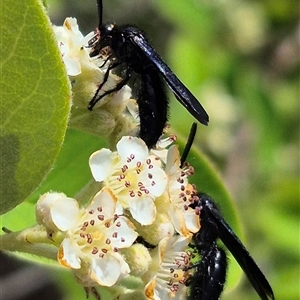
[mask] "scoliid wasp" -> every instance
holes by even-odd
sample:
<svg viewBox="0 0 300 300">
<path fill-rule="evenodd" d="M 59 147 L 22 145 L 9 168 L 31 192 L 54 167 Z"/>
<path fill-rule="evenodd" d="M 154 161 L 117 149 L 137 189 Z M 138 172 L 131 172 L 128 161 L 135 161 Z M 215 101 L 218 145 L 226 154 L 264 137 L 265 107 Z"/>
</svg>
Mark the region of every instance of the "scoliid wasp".
<svg viewBox="0 0 300 300">
<path fill-rule="evenodd" d="M 193 236 L 194 246 L 201 256 L 201 261 L 188 268 L 196 268 L 189 282 L 190 288 L 189 300 L 215 300 L 219 299 L 222 292 L 226 278 L 227 266 L 227 259 L 225 251 L 217 245 L 217 240 L 220 239 L 232 254 L 245 273 L 255 290 L 262 300 L 266 300 L 275 299 L 271 286 L 247 250 L 221 215 L 213 200 L 205 194 L 198 194 L 199 200 L 192 205 L 199 210 L 200 220 L 201 226 L 199 232 Z"/>
<path fill-rule="evenodd" d="M 227 267 L 227 258 L 225 250 L 218 246 L 217 241 L 219 238 L 232 254 L 245 273 L 255 290 L 262 300 L 268 300 L 275 299 L 271 286 L 245 247 L 222 216 L 211 198 L 203 193 L 199 193 L 196 201 L 191 205 L 199 215 L 200 221 L 200 229 L 193 237 L 193 244 L 190 245 L 200 254 L 201 258 L 200 262 L 192 265 L 187 269 L 194 269 L 194 272 L 188 280 L 186 284 L 190 287 L 187 300 L 215 300 L 220 299 L 226 279 Z M 197 124 L 193 123 L 190 132 L 189 137 L 181 157 L 181 165 L 183 165 L 191 148 L 197 129 Z"/>
<path fill-rule="evenodd" d="M 162 59 L 148 41 L 143 32 L 134 26 L 128 25 L 102 24 L 102 18 L 103 6 L 101 0 L 97 0 L 99 19 L 99 23 L 98 27 L 95 31 L 95 36 L 90 42 L 91 51 L 90 56 L 95 57 L 103 54 L 106 58 L 104 64 L 107 68 L 103 81 L 97 89 L 94 96 L 89 103 L 88 107 L 91 111 L 98 101 L 99 101 L 105 96 L 119 90 L 127 83 L 134 73 L 139 80 L 139 89 L 137 95 L 137 103 L 139 108 L 140 126 L 139 136 L 143 139 L 149 148 L 154 147 L 162 133 L 167 121 L 168 115 L 168 101 L 164 87 L 164 81 L 165 81 L 181 104 L 202 124 L 207 125 L 209 118 L 203 107 L 193 95 L 177 77 Z M 99 95 L 101 89 L 107 80 L 110 72 L 117 68 L 121 70 L 122 80 L 113 88 Z"/>
</svg>

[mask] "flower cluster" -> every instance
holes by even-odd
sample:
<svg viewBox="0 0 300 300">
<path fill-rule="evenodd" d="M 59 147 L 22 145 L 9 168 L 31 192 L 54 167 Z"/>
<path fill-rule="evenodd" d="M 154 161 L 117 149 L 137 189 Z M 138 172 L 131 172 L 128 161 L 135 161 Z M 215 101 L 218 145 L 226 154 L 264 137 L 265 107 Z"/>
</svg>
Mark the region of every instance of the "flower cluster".
<svg viewBox="0 0 300 300">
<path fill-rule="evenodd" d="M 119 91 L 115 93 L 111 93 L 103 97 L 95 106 L 92 113 L 87 109 L 89 102 L 94 96 L 99 86 L 103 81 L 109 62 L 106 57 L 99 56 L 93 57 L 89 55 L 92 48 L 88 45 L 95 37 L 95 33 L 92 32 L 85 36 L 80 32 L 75 18 L 67 18 L 62 26 L 54 26 L 54 31 L 66 70 L 71 82 L 73 95 L 72 99 L 73 103 L 69 122 L 69 126 L 91 134 L 104 137 L 109 138 L 112 144 L 116 144 L 120 137 L 128 134 L 133 135 L 137 134 L 139 120 L 137 112 L 138 110 L 136 100 L 131 98 L 131 89 L 126 85 Z M 121 79 L 110 71 L 107 80 L 96 96 L 99 97 L 106 92 L 114 88 Z"/>
<path fill-rule="evenodd" d="M 119 92 L 109 93 L 96 103 L 92 113 L 87 110 L 88 103 L 94 96 L 96 91 L 98 97 L 111 90 L 121 79 L 109 72 L 107 79 L 103 84 L 110 58 L 101 53 L 97 57 L 90 58 L 91 45 L 97 38 L 97 32 L 93 32 L 84 37 L 78 29 L 76 18 L 67 18 L 63 26 L 54 28 L 58 43 L 67 72 L 70 77 L 74 96 L 70 122 L 70 126 L 98 135 L 103 135 L 109 138 L 112 144 L 116 146 L 116 152 L 103 148 L 91 155 L 89 161 L 91 172 L 95 180 L 100 183 L 101 188 L 86 207 L 79 207 L 78 202 L 62 193 L 48 193 L 41 196 L 36 207 L 36 221 L 46 228 L 49 238 L 60 237 L 56 242 L 59 248 L 57 257 L 60 264 L 73 270 L 78 281 L 83 284 L 87 291 L 97 296 L 96 285 L 110 288 L 115 299 L 183 299 L 186 294 L 186 281 L 188 276 L 189 256 L 186 251 L 193 234 L 199 231 L 200 225 L 199 215 L 189 206 L 195 199 L 196 192 L 194 186 L 188 183 L 188 176 L 193 173 L 193 168 L 187 165 L 182 168 L 178 146 L 172 145 L 173 137 L 159 141 L 155 149 L 149 150 L 144 141 L 136 137 L 138 124 L 137 107 L 136 102 L 131 98 L 131 89 L 126 85 Z M 140 279 L 142 288 L 133 290 L 125 288 L 124 281 L 134 277 Z"/>
<path fill-rule="evenodd" d="M 82 264 L 89 267 L 88 276 L 97 283 L 104 286 L 110 286 L 128 274 L 130 270 L 128 265 L 119 253 L 119 249 L 130 247 L 137 237 L 137 235 L 130 221 L 125 217 L 116 213 L 116 206 L 117 200 L 109 188 L 104 188 L 96 194 L 86 209 L 80 209 L 76 200 L 59 193 L 49 193 L 41 197 L 37 206 L 37 216 L 42 214 L 48 218 L 49 222 L 43 222 L 47 227 L 55 231 L 56 229 L 66 233 L 65 237 L 59 248 L 58 257 L 59 262 L 65 266 L 76 270 L 81 268 Z"/>
<path fill-rule="evenodd" d="M 48 193 L 40 197 L 36 207 L 36 214 L 38 223 L 43 224 L 51 235 L 56 232 L 62 233 L 63 237 L 58 253 L 58 261 L 64 266 L 72 269 L 79 280 L 87 287 L 98 285 L 114 288 L 125 277 L 135 276 L 141 278 L 144 288 L 144 299 L 182 299 L 186 292 L 185 282 L 188 275 L 185 270 L 189 263 L 189 255 L 185 252 L 193 233 L 199 231 L 199 217 L 189 205 L 194 199 L 196 191 L 192 185 L 188 183 L 187 177 L 193 173 L 193 169 L 188 166 L 181 168 L 179 151 L 175 144 L 166 149 L 156 150 L 154 154 L 139 137 L 125 136 L 117 143 L 116 152 L 103 148 L 91 155 L 89 162 L 94 179 L 102 184 L 101 190 L 95 195 L 90 203 L 84 208 L 80 208 L 77 201 L 61 193 Z"/>
</svg>

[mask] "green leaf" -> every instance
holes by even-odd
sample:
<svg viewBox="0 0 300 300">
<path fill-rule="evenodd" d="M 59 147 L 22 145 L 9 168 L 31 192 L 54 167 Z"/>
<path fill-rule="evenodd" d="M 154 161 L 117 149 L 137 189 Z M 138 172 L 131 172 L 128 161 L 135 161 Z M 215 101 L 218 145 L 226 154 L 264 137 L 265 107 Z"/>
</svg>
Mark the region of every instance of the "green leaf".
<svg viewBox="0 0 300 300">
<path fill-rule="evenodd" d="M 76 130 L 68 130 L 66 136 L 63 147 L 60 152 L 53 169 L 37 190 L 28 197 L 27 200 L 22 203 L 12 210 L 1 216 L 1 227 L 3 226 L 12 231 L 18 231 L 36 224 L 35 215 L 35 204 L 39 198 L 40 195 L 46 192 L 53 191 L 64 192 L 67 196 L 71 197 L 75 196 L 87 183 L 92 177 L 89 167 L 88 162 L 89 157 L 94 151 L 98 150 L 104 146 L 104 142 L 98 138 Z M 17 256 L 24 259 L 43 264 L 54 265 L 58 265 L 58 263 L 46 258 L 25 253 L 18 253 Z"/>
<path fill-rule="evenodd" d="M 107 146 L 105 140 L 76 130 L 70 129 L 67 132 L 64 144 L 53 169 L 41 186 L 32 194 L 28 200 L 33 203 L 36 203 L 40 195 L 51 190 L 64 193 L 69 197 L 73 197 L 93 178 L 88 163 L 90 155 L 103 147 Z"/>
<path fill-rule="evenodd" d="M 1 216 L 1 227 L 4 227 L 12 231 L 19 231 L 27 227 L 28 227 L 32 226 L 36 224 L 35 215 L 35 206 L 32 204 L 25 201 L 18 206 L 14 209 Z M 0 234 L 4 234 L 6 233 L 2 232 Z"/>
<path fill-rule="evenodd" d="M 0 189 L 1 194 L 0 213 L 7 212 L 26 199 L 37 187 L 43 180 L 52 167 L 62 145 L 67 124 L 71 95 L 69 83 L 49 20 L 40 1 L 36 0 L 29 0 L 19 1 L 7 0 L 0 2 L 1 19 L 0 17 L 1 47 L 0 53 L 1 63 L 0 95 L 1 101 L 0 108 L 1 114 L 0 119 L 1 133 L 0 140 L 1 158 Z"/>
</svg>

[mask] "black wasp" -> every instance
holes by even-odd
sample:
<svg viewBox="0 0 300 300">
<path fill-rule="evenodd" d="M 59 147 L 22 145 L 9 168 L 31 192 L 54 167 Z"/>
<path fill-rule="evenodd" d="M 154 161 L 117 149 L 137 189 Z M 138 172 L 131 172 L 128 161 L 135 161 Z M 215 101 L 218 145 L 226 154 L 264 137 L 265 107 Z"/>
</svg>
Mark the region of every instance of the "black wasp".
<svg viewBox="0 0 300 300">
<path fill-rule="evenodd" d="M 91 111 L 96 103 L 106 95 L 117 91 L 127 84 L 133 73 L 137 75 L 140 81 L 140 85 L 137 96 L 137 103 L 139 108 L 140 124 L 140 131 L 139 135 L 145 142 L 149 148 L 154 147 L 162 133 L 167 121 L 168 113 L 168 101 L 164 87 L 163 78 L 181 104 L 202 124 L 207 125 L 209 118 L 203 107 L 198 101 L 166 64 L 149 43 L 143 32 L 137 28 L 130 25 L 126 25 L 118 26 L 114 24 L 102 24 L 102 17 L 103 6 L 101 0 L 97 0 L 99 19 L 99 25 L 95 32 L 97 36 L 91 40 L 90 45 L 92 49 L 90 56 L 93 57 L 104 53 L 107 58 L 105 62 L 109 62 L 103 81 L 99 86 L 94 96 L 90 102 L 88 107 Z M 120 68 L 123 72 L 123 78 L 114 88 L 99 95 L 101 89 L 107 80 L 110 72 L 116 68 Z"/>
<path fill-rule="evenodd" d="M 275 299 L 272 289 L 266 278 L 242 243 L 224 219 L 212 199 L 205 194 L 201 193 L 196 197 L 196 201 L 191 205 L 199 214 L 201 227 L 198 233 L 194 234 L 192 247 L 201 255 L 201 261 L 187 268 L 195 270 L 187 282 L 189 289 L 188 300 L 215 300 L 219 299 L 223 291 L 226 278 L 227 268 L 227 257 L 225 251 L 216 243 L 219 238 L 232 254 L 245 273 L 253 287 L 262 300 L 266 300 Z M 196 131 L 196 123 L 194 123 L 191 129 L 188 141 L 182 155 L 181 162 L 182 166 L 191 148 Z"/>
<path fill-rule="evenodd" d="M 219 299 L 224 287 L 227 269 L 227 259 L 225 251 L 217 245 L 217 239 L 220 239 L 232 254 L 245 273 L 253 287 L 262 300 L 266 300 L 275 299 L 272 289 L 266 278 L 253 259 L 247 250 L 221 215 L 213 200 L 205 194 L 198 194 L 199 200 L 194 204 L 199 211 L 201 228 L 193 237 L 194 245 L 201 256 L 201 261 L 189 268 L 196 268 L 189 282 L 190 288 L 189 300 L 215 300 Z"/>
</svg>

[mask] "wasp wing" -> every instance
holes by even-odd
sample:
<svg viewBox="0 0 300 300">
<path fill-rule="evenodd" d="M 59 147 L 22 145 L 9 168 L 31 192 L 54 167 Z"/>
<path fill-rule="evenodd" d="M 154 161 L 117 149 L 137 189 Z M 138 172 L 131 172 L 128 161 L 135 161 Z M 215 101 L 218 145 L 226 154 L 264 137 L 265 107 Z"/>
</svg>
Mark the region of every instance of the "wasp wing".
<svg viewBox="0 0 300 300">
<path fill-rule="evenodd" d="M 275 299 L 272 289 L 269 283 L 262 272 L 257 265 L 247 250 L 228 224 L 226 222 L 215 207 L 210 207 L 210 213 L 218 227 L 219 233 L 219 237 L 235 258 L 247 276 L 249 280 L 257 292 L 260 297 L 264 300 Z"/>
<path fill-rule="evenodd" d="M 133 45 L 137 46 L 158 70 L 165 80 L 175 96 L 184 107 L 202 124 L 207 125 L 209 120 L 208 115 L 202 105 L 198 101 L 195 97 L 187 88 L 178 78 L 166 64 L 141 32 L 136 30 L 131 30 L 127 32 L 129 38 Z"/>
</svg>

